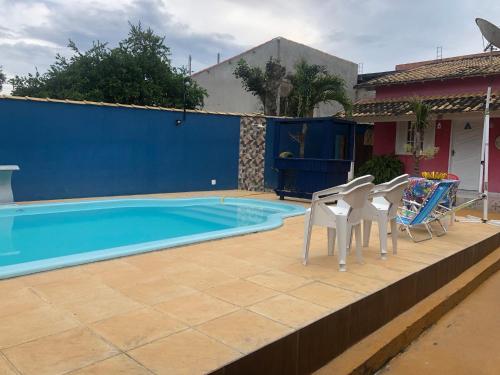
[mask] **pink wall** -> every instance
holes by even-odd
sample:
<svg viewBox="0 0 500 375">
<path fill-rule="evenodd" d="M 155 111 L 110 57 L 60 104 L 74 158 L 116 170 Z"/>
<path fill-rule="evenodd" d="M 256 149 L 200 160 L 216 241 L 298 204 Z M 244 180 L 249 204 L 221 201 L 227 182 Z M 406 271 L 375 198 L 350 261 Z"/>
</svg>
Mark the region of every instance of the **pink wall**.
<svg viewBox="0 0 500 375">
<path fill-rule="evenodd" d="M 465 93 L 473 93 L 486 92 L 489 83 L 491 83 L 493 91 L 497 91 L 500 90 L 500 76 L 490 78 L 480 77 L 446 80 L 445 82 L 441 81 L 431 81 L 399 85 L 394 85 L 377 87 L 376 92 L 376 98 L 378 99 L 402 97 L 417 96 L 415 95 L 426 96 Z"/>
<path fill-rule="evenodd" d="M 440 120 L 441 128 L 435 130 L 435 146 L 440 148 L 437 154 L 433 159 L 421 160 L 420 167 L 421 170 L 434 171 L 448 171 L 451 128 L 451 120 Z M 377 123 L 374 124 L 374 144 L 373 153 L 376 155 L 391 154 L 395 153 L 396 127 L 396 122 Z M 411 156 L 407 155 L 400 155 L 399 157 L 405 165 L 405 173 L 413 173 L 413 161 Z"/>
<path fill-rule="evenodd" d="M 489 160 L 489 190 L 493 192 L 500 192 L 500 151 L 495 146 L 495 138 L 500 136 L 500 118 L 491 118 L 490 123 Z"/>
</svg>

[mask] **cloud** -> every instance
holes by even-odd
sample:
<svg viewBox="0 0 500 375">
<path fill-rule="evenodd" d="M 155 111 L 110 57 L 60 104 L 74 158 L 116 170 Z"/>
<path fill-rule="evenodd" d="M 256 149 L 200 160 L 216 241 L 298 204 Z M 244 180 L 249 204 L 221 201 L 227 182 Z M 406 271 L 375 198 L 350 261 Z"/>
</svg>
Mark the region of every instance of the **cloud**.
<svg viewBox="0 0 500 375">
<path fill-rule="evenodd" d="M 216 63 L 217 52 L 227 58 L 277 36 L 282 36 L 352 61 L 363 63 L 365 72 L 393 69 L 395 64 L 434 58 L 437 46 L 443 46 L 443 57 L 481 51 L 481 37 L 474 23 L 474 17 L 481 16 L 500 24 L 500 6 L 497 0 L 419 0 L 417 4 L 414 0 L 279 0 L 83 0 L 0 0 L 0 62 L 8 76 L 33 72 L 36 65 L 43 73 L 53 61 L 56 53 L 67 55 L 71 52 L 67 47 L 68 39 L 72 39 L 82 49 L 90 48 L 93 40 L 108 42 L 112 47 L 127 34 L 129 21 L 135 23 L 139 22 L 166 36 L 166 43 L 171 48 L 173 64 L 178 66 L 187 64 L 188 55 L 192 55 L 194 71 Z"/>
</svg>

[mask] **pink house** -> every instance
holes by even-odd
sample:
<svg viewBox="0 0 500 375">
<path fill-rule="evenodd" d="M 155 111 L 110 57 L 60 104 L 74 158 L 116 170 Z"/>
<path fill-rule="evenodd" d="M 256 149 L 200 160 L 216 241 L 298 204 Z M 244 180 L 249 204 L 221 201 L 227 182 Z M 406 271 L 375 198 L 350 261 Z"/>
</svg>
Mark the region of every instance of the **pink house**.
<svg viewBox="0 0 500 375">
<path fill-rule="evenodd" d="M 452 57 L 445 59 L 398 65 L 394 71 L 358 84 L 359 89 L 373 90 L 375 94 L 373 98 L 359 100 L 354 104 L 353 115 L 358 122 L 374 122 L 374 155 L 395 154 L 404 162 L 408 174 L 412 169 L 412 161 L 405 148 L 410 138 L 408 123 L 413 119 L 409 103 L 412 98 L 418 97 L 430 105 L 433 118 L 430 128 L 425 132 L 424 149 L 434 147 L 439 149 L 434 158 L 422 161 L 420 170 L 445 171 L 457 175 L 461 178 L 460 191 L 463 196 L 478 190 L 479 186 L 480 156 L 482 137 L 485 97 L 488 85 L 492 85 L 492 98 L 490 104 L 490 148 L 489 189 L 491 193 L 491 203 L 494 209 L 500 209 L 500 52 Z"/>
</svg>

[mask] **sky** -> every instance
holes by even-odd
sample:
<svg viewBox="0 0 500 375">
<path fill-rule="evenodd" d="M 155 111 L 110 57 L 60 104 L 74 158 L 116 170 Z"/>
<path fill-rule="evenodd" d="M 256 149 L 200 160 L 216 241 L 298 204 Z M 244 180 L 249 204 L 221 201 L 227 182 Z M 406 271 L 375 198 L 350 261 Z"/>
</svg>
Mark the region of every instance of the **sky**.
<svg viewBox="0 0 500 375">
<path fill-rule="evenodd" d="M 316 48 L 356 63 L 363 63 L 363 73 L 392 70 L 396 64 L 436 58 L 436 46 L 442 46 L 443 57 L 482 52 L 483 41 L 474 20 L 477 16 L 500 25 L 500 0 L 246 0 L 18 0 L 0 0 L 0 64 L 8 77 L 38 71 L 45 72 L 57 53 L 68 56 L 72 53 L 67 47 L 69 38 L 82 50 L 89 48 L 96 39 L 114 46 L 128 34 L 128 22 L 140 22 L 166 38 L 166 44 L 171 48 L 173 65 L 186 67 L 189 55 L 192 55 L 192 68 L 196 71 L 216 63 L 217 53 L 224 59 L 278 36 L 284 37 Z M 2 93 L 8 93 L 11 88 L 6 84 Z"/>
</svg>

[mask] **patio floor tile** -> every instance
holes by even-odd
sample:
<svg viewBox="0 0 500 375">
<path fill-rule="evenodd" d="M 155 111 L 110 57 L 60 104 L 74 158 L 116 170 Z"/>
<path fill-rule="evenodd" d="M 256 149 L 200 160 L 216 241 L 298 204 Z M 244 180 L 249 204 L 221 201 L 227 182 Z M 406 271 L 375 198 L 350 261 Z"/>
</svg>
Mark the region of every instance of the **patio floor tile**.
<svg viewBox="0 0 500 375">
<path fill-rule="evenodd" d="M 278 292 L 245 280 L 238 280 L 230 282 L 205 290 L 207 293 L 236 305 L 241 306 L 247 306 L 276 295 Z"/>
<path fill-rule="evenodd" d="M 23 283 L 28 286 L 32 286 L 44 284 L 48 283 L 61 282 L 69 282 L 83 279 L 88 278 L 88 274 L 84 270 L 79 267 L 69 267 L 67 268 L 59 269 L 48 272 L 42 272 L 29 275 L 22 277 Z"/>
<path fill-rule="evenodd" d="M 219 342 L 193 330 L 189 330 L 174 334 L 168 337 L 154 342 L 133 350 L 128 353 L 135 359 L 158 375 L 169 374 L 183 375 L 186 374 L 197 374 L 209 372 L 232 360 L 240 356 L 241 354 Z"/>
<path fill-rule="evenodd" d="M 322 282 L 335 286 L 350 290 L 367 295 L 372 293 L 388 285 L 388 282 L 381 280 L 368 277 L 361 276 L 348 271 L 346 272 L 338 272 L 332 275 L 332 277 L 323 279 Z"/>
<path fill-rule="evenodd" d="M 0 295 L 6 295 L 7 293 L 19 291 L 19 289 L 24 288 L 25 284 L 22 282 L 23 278 L 10 278 L 12 279 L 8 279 L 2 280 L 0 282 Z"/>
<path fill-rule="evenodd" d="M 38 308 L 21 312 L 11 315 L 5 316 L 0 319 L 0 348 L 10 347 L 18 344 L 73 328 L 79 325 L 77 321 L 67 314 L 47 305 Z"/>
<path fill-rule="evenodd" d="M 198 326 L 197 329 L 208 335 L 217 339 L 225 344 L 234 348 L 244 353 L 248 353 L 293 331 L 292 329 L 279 323 L 273 321 L 258 314 L 245 310 L 240 310 L 235 312 L 213 320 Z"/>
<path fill-rule="evenodd" d="M 111 318 L 97 322 L 91 325 L 92 328 L 107 340 L 111 342 L 116 346 L 125 351 L 161 338 L 187 327 L 180 322 L 161 313 L 151 308 L 145 308 L 140 310 L 136 310 L 128 313 L 117 315 Z"/>
<path fill-rule="evenodd" d="M 0 293 L 1 296 L 0 301 L 0 317 L 14 314 L 19 313 L 23 311 L 31 310 L 48 304 L 44 301 L 31 290 L 28 288 L 21 288 L 15 291 Z"/>
<path fill-rule="evenodd" d="M 204 268 L 200 268 L 200 269 L 189 271 L 182 273 L 177 274 L 171 277 L 172 281 L 180 280 L 181 285 L 182 284 L 199 290 L 203 290 L 235 279 L 234 277 L 218 271 L 212 269 Z"/>
<path fill-rule="evenodd" d="M 256 304 L 248 308 L 251 310 L 283 324 L 293 327 L 298 328 L 325 315 L 329 310 L 324 307 L 310 303 L 288 295 L 279 295 Z"/>
<path fill-rule="evenodd" d="M 17 375 L 17 373 L 7 361 L 7 360 L 3 358 L 1 354 L 0 355 L 0 375 Z"/>
<path fill-rule="evenodd" d="M 285 256 L 267 251 L 262 251 L 260 248 L 259 251 L 252 252 L 246 251 L 245 255 L 243 255 L 243 260 L 259 265 L 265 265 L 269 267 L 283 267 L 297 262 L 297 260 L 290 257 Z M 273 246 L 274 241 L 269 241 L 269 246 Z M 252 246 L 251 241 L 247 246 Z"/>
<path fill-rule="evenodd" d="M 127 375 L 151 375 L 152 373 L 147 369 L 124 354 L 112 357 L 75 371 L 70 373 L 73 375 L 112 375 L 116 374 Z"/>
<path fill-rule="evenodd" d="M 198 293 L 180 297 L 155 305 L 156 308 L 189 325 L 197 325 L 239 309 L 233 305 L 212 297 L 199 291 Z"/>
<path fill-rule="evenodd" d="M 68 331 L 46 337 L 8 349 L 4 350 L 5 355 L 14 365 L 18 369 L 25 375 L 56 375 L 65 373 L 69 371 L 78 369 L 82 367 L 114 355 L 119 352 L 115 349 L 92 333 L 90 330 L 83 328 L 77 328 Z"/>
<path fill-rule="evenodd" d="M 102 283 L 110 287 L 120 290 L 128 288 L 133 286 L 139 282 L 139 281 L 144 282 L 160 278 L 162 276 L 157 273 L 146 271 L 132 265 L 128 265 L 128 267 L 124 266 L 119 268 L 115 270 L 111 269 L 109 271 L 103 272 L 98 274 L 97 277 Z"/>
<path fill-rule="evenodd" d="M 272 270 L 265 273 L 258 274 L 246 279 L 260 285 L 276 290 L 283 292 L 297 288 L 301 286 L 310 282 L 311 281 L 302 277 L 281 271 L 276 270 Z"/>
<path fill-rule="evenodd" d="M 93 277 L 88 276 L 85 278 L 63 282 L 60 281 L 34 286 L 33 289 L 46 300 L 54 304 L 74 302 L 83 300 L 87 300 L 112 291 L 112 289 Z"/>
<path fill-rule="evenodd" d="M 135 285 L 129 288 L 122 290 L 123 294 L 133 299 L 142 303 L 151 305 L 166 301 L 174 298 L 198 292 L 197 290 L 187 286 L 175 284 L 168 279 L 160 278 L 162 279 L 153 280 L 148 282 L 135 284 Z"/>
<path fill-rule="evenodd" d="M 321 283 L 322 282 L 313 282 L 313 283 L 303 286 L 288 293 L 294 296 L 328 308 L 336 310 L 349 304 L 363 296 L 361 294 Z"/>
<path fill-rule="evenodd" d="M 59 305 L 61 308 L 73 314 L 79 321 L 86 323 L 98 321 L 112 316 L 118 314 L 140 308 L 142 305 L 118 292 L 112 290 L 109 292 L 103 293 L 93 298 L 84 300 L 73 301 Z"/>
</svg>

